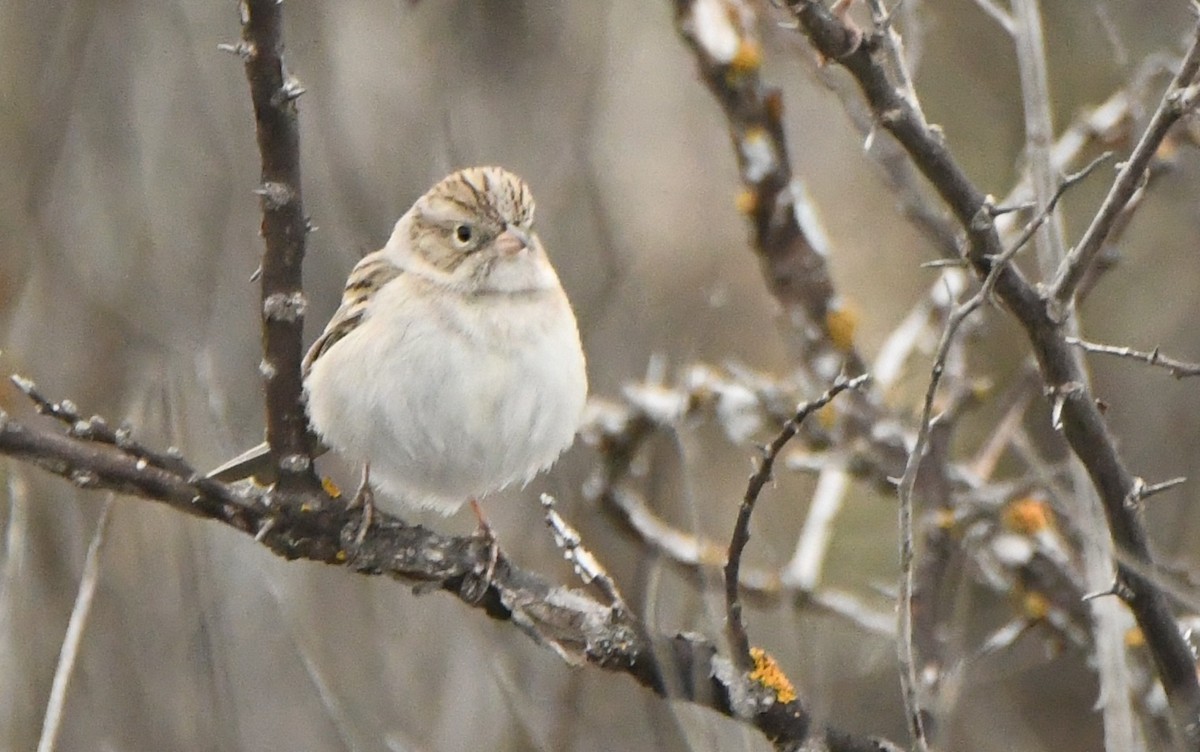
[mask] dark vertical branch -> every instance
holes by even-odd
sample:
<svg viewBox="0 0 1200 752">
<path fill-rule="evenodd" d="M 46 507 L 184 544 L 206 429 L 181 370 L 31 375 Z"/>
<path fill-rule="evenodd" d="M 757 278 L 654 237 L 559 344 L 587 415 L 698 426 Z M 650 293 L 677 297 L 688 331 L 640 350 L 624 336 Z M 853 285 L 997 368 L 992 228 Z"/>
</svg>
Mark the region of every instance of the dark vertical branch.
<svg viewBox="0 0 1200 752">
<path fill-rule="evenodd" d="M 304 90 L 288 73 L 283 61 L 282 5 L 276 0 L 241 0 L 242 52 L 252 97 L 261 162 L 261 183 L 258 189 L 262 214 L 261 232 L 265 245 L 261 267 L 262 312 L 264 357 L 261 368 L 265 381 L 267 409 L 267 437 L 283 492 L 316 485 L 308 452 L 307 423 L 303 404 L 301 375 L 302 331 L 305 307 L 301 270 L 308 226 L 302 203 L 299 151 L 299 130 L 295 100 Z"/>
</svg>

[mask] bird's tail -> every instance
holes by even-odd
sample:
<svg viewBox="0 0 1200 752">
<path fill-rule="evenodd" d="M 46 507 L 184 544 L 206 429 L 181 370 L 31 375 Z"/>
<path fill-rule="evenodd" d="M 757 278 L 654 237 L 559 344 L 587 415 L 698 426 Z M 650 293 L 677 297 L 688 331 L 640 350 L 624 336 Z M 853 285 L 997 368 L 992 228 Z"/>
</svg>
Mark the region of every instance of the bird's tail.
<svg viewBox="0 0 1200 752">
<path fill-rule="evenodd" d="M 222 464 L 206 474 L 206 478 L 227 482 L 232 482 L 246 478 L 253 477 L 265 485 L 269 485 L 275 481 L 275 469 L 271 460 L 269 447 L 267 443 L 263 442 Z"/>
</svg>

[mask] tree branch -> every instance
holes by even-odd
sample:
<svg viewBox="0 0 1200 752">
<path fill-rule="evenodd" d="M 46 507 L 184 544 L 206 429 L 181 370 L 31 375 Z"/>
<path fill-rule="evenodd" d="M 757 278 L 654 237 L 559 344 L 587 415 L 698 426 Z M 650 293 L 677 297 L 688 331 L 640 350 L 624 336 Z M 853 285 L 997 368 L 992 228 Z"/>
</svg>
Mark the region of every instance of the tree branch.
<svg viewBox="0 0 1200 752">
<path fill-rule="evenodd" d="M 262 214 L 261 232 L 265 246 L 261 264 L 262 321 L 264 358 L 260 370 L 265 381 L 267 410 L 267 438 L 278 475 L 278 487 L 285 497 L 292 492 L 320 488 L 312 466 L 301 380 L 302 338 L 306 301 L 302 287 L 301 269 L 309 226 L 302 202 L 296 99 L 305 91 L 287 71 L 283 60 L 282 5 L 275 0 L 241 0 L 242 42 L 238 49 L 244 59 L 245 72 L 251 90 L 261 162 L 261 181 L 258 190 Z"/>
<path fill-rule="evenodd" d="M 106 489 L 160 502 L 193 516 L 216 521 L 251 536 L 285 559 L 305 559 L 348 568 L 361 574 L 386 576 L 414 585 L 417 593 L 440 589 L 458 597 L 466 606 L 483 610 L 489 617 L 511 623 L 571 664 L 590 664 L 609 671 L 625 673 L 660 696 L 691 702 L 754 725 L 783 749 L 795 749 L 815 734 L 833 750 L 852 752 L 879 749 L 879 741 L 818 727 L 798 701 L 781 702 L 761 680 L 734 670 L 710 642 L 694 634 L 654 635 L 620 602 L 604 605 L 580 591 L 553 585 L 538 574 L 522 570 L 501 554 L 486 593 L 476 598 L 463 587 L 488 565 L 488 544 L 476 537 L 445 536 L 404 522 L 381 510 L 359 544 L 356 540 L 360 527 L 358 513 L 342 505 L 326 504 L 323 492 L 296 491 L 293 505 L 270 504 L 272 492 L 247 481 L 229 486 L 186 471 L 186 463 L 164 469 L 96 436 L 70 436 L 18 421 L 0 410 L 0 453 L 34 464 L 85 489 Z"/>
<path fill-rule="evenodd" d="M 1141 185 L 1145 171 L 1173 124 L 1194 107 L 1200 94 L 1200 84 L 1193 83 L 1200 66 L 1200 22 L 1194 30 L 1192 41 L 1176 75 L 1168 86 L 1155 112 L 1133 151 L 1123 165 L 1103 202 L 1083 236 L 1062 262 L 1051 285 L 1050 299 L 1060 307 L 1066 306 L 1127 204 Z"/>
<path fill-rule="evenodd" d="M 997 296 L 1022 325 L 1031 342 L 1047 389 L 1054 395 L 1066 439 L 1086 468 L 1102 500 L 1110 531 L 1119 550 L 1143 567 L 1154 572 L 1147 535 L 1135 510 L 1125 504 L 1135 479 L 1125 466 L 1058 321 L 1050 315 L 1046 302 L 1014 266 L 1003 266 L 994 282 Z M 972 183 L 950 153 L 941 132 L 933 130 L 896 90 L 871 54 L 876 42 L 851 29 L 816 0 L 786 0 L 807 37 L 822 55 L 842 66 L 854 77 L 881 125 L 900 142 L 967 232 L 967 255 L 978 276 L 987 277 L 1002 249 L 986 195 Z M 1118 560 L 1118 578 L 1125 587 L 1122 592 L 1146 638 L 1173 713 L 1175 728 L 1192 749 L 1200 748 L 1200 693 L 1192 653 L 1179 629 L 1165 595 L 1152 578 Z"/>
</svg>

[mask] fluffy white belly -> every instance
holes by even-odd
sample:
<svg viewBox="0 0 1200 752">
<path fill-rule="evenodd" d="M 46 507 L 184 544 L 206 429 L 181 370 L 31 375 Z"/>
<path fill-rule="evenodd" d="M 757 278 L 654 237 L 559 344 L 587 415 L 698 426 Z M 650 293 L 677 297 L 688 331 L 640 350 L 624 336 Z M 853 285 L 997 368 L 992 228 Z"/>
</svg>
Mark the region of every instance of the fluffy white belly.
<svg viewBox="0 0 1200 752">
<path fill-rule="evenodd" d="M 432 508 L 448 515 L 469 498 L 477 498 L 517 481 L 525 482 L 556 459 L 573 441 L 587 395 L 584 363 L 574 318 L 562 293 L 532 302 L 490 296 L 463 307 L 460 300 L 436 299 L 425 305 L 408 298 L 399 306 L 380 299 L 361 325 L 334 345 L 314 363 L 306 383 L 310 421 L 327 445 L 355 461 L 370 463 L 371 482 L 382 495 L 402 506 Z M 407 296 L 412 292 L 403 277 L 378 295 Z"/>
</svg>

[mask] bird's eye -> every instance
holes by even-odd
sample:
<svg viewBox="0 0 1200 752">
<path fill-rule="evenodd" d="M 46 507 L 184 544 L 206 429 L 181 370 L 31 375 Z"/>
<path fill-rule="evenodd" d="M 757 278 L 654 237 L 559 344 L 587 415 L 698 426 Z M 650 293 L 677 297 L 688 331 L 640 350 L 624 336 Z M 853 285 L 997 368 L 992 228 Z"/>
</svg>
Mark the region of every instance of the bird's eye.
<svg viewBox="0 0 1200 752">
<path fill-rule="evenodd" d="M 473 228 L 468 224 L 463 223 L 455 226 L 454 231 L 454 237 L 459 244 L 464 246 L 470 243 L 474 236 Z"/>
</svg>

